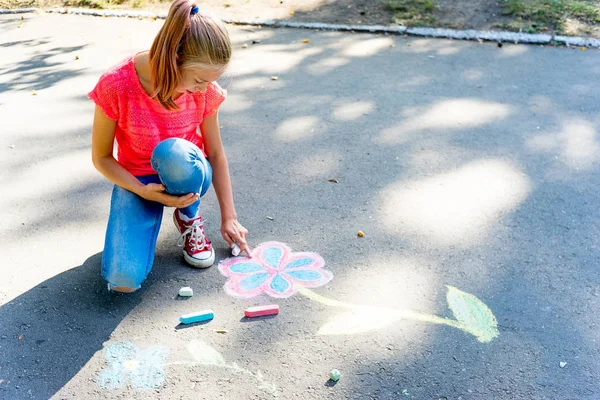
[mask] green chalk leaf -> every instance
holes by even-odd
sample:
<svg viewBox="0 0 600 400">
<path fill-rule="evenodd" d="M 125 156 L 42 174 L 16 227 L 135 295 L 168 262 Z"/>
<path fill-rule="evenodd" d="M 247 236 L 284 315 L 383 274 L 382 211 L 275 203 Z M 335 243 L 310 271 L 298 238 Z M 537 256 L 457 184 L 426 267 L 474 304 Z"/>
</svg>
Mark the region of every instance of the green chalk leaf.
<svg viewBox="0 0 600 400">
<path fill-rule="evenodd" d="M 464 330 L 476 336 L 477 340 L 483 343 L 490 342 L 499 335 L 496 319 L 491 310 L 480 300 L 476 297 L 451 286 L 447 286 L 447 302 L 456 320 L 464 325 Z"/>
<path fill-rule="evenodd" d="M 221 354 L 213 348 L 207 344 L 202 341 L 196 340 L 192 340 L 187 346 L 188 350 L 196 361 L 202 365 L 206 365 L 223 366 L 226 364 L 225 360 Z"/>
</svg>

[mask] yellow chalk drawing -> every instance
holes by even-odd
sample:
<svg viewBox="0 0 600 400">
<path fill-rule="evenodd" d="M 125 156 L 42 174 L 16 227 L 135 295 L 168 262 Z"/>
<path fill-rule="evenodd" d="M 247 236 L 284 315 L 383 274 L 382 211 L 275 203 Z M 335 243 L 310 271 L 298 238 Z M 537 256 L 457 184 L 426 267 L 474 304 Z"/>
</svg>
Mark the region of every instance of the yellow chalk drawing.
<svg viewBox="0 0 600 400">
<path fill-rule="evenodd" d="M 124 368 L 128 370 L 136 370 L 139 366 L 139 361 L 135 359 L 130 359 L 132 360 L 126 360 L 123 364 Z"/>
<path fill-rule="evenodd" d="M 258 388 L 270 393 L 273 397 L 278 397 L 279 393 L 276 385 L 265 381 L 264 377 L 260 371 L 254 373 L 246 369 L 241 367 L 235 362 L 228 364 L 222 355 L 216 350 L 204 342 L 199 340 L 193 340 L 187 345 L 187 349 L 194 359 L 196 364 L 219 367 L 238 373 L 249 375 L 255 379 L 258 385 Z"/>
<path fill-rule="evenodd" d="M 488 343 L 498 336 L 497 322 L 491 310 L 480 300 L 476 297 L 451 286 L 447 286 L 447 294 L 446 299 L 455 319 L 451 319 L 407 310 L 351 304 L 324 297 L 305 287 L 296 287 L 297 291 L 308 298 L 328 306 L 348 309 L 353 311 L 340 313 L 320 328 L 317 335 L 326 335 L 355 334 L 383 328 L 399 320 L 405 319 L 450 326 L 471 334 L 481 343 Z"/>
</svg>

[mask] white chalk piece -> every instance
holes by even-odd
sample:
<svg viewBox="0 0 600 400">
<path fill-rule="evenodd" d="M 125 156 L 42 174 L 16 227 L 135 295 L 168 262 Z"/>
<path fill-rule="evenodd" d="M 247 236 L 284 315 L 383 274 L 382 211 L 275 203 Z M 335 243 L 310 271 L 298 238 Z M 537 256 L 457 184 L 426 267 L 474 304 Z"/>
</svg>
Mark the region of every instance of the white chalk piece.
<svg viewBox="0 0 600 400">
<path fill-rule="evenodd" d="M 241 250 L 239 246 L 235 243 L 233 244 L 231 251 L 233 256 L 238 257 L 241 251 Z"/>
<path fill-rule="evenodd" d="M 339 370 L 335 369 L 331 370 L 331 371 L 329 376 L 332 381 L 336 382 L 340 379 L 342 374 L 341 374 Z"/>
<path fill-rule="evenodd" d="M 193 296 L 193 289 L 189 287 L 182 287 L 179 291 L 179 296 L 185 297 L 189 297 Z"/>
</svg>

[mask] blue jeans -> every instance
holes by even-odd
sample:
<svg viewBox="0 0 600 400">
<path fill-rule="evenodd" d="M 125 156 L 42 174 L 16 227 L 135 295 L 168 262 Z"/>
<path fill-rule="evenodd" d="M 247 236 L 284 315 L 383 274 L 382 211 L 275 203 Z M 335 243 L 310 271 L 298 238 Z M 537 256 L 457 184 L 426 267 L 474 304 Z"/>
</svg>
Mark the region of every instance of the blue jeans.
<svg viewBox="0 0 600 400">
<path fill-rule="evenodd" d="M 111 286 L 122 286 L 134 289 L 139 289 L 152 268 L 158 234 L 160 228 L 164 206 L 156 202 L 146 200 L 127 190 L 115 185 L 112 193 L 110 214 L 108 223 L 102 260 L 102 276 Z M 169 194 L 180 196 L 190 193 L 199 193 L 201 197 L 207 192 L 212 180 L 212 168 L 200 149 L 191 142 L 181 139 L 168 139 L 159 143 L 152 153 L 151 164 L 157 175 L 140 176 L 136 177 L 143 183 L 162 183 Z M 200 203 L 200 199 L 193 204 L 179 211 L 190 218 L 196 216 Z"/>
</svg>

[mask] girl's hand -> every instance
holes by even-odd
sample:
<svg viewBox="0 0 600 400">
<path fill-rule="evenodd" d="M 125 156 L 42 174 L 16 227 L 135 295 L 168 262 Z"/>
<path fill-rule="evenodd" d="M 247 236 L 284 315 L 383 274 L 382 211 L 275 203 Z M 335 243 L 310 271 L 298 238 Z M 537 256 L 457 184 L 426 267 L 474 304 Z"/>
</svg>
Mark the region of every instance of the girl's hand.
<svg viewBox="0 0 600 400">
<path fill-rule="evenodd" d="M 182 196 L 175 196 L 165 193 L 165 188 L 163 184 L 149 183 L 151 184 L 144 185 L 139 194 L 144 199 L 158 202 L 169 207 L 184 208 L 196 202 L 199 198 L 199 193 L 192 193 Z"/>
<path fill-rule="evenodd" d="M 248 233 L 247 229 L 240 224 L 237 219 L 233 218 L 229 218 L 222 221 L 221 232 L 224 239 L 229 245 L 231 247 L 233 247 L 234 243 L 237 243 L 240 248 L 240 250 L 245 252 L 249 258 L 252 258 L 251 252 L 246 241 L 246 238 Z"/>
</svg>

